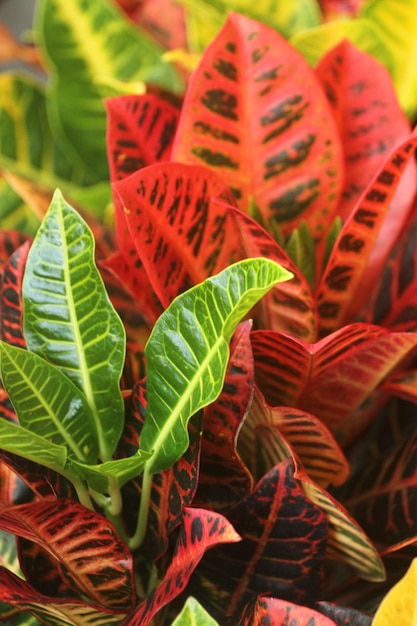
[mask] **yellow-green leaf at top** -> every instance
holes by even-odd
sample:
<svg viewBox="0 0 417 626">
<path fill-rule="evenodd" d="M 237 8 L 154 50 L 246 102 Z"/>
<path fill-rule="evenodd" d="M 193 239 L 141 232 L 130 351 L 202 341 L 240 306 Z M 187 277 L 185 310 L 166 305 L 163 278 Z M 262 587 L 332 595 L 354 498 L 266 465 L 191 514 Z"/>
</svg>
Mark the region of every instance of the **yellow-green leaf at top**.
<svg viewBox="0 0 417 626">
<path fill-rule="evenodd" d="M 181 612 L 172 623 L 171 626 L 219 626 L 218 622 L 213 618 L 210 615 L 195 598 L 189 596 Z"/>
<path fill-rule="evenodd" d="M 372 622 L 372 626 L 391 626 L 395 625 L 402 626 L 416 626 L 417 622 L 417 559 L 414 559 L 405 575 L 388 593 L 382 601 L 378 609 Z"/>
</svg>

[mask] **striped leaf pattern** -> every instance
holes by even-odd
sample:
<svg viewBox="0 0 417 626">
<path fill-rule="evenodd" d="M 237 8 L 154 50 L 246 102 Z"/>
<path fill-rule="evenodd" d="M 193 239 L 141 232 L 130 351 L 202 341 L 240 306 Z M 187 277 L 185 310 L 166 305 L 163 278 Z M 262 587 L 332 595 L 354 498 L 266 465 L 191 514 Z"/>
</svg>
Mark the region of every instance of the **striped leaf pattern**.
<svg viewBox="0 0 417 626">
<path fill-rule="evenodd" d="M 123 206 L 128 224 L 134 251 L 143 264 L 149 281 L 162 304 L 167 307 L 174 297 L 208 277 L 216 273 L 240 258 L 238 254 L 240 248 L 238 238 L 234 235 L 227 209 L 221 205 L 212 201 L 213 197 L 223 195 L 227 201 L 234 202 L 224 184 L 217 176 L 203 167 L 172 163 L 160 163 L 139 171 L 128 179 L 118 182 L 114 186 Z"/>
<path fill-rule="evenodd" d="M 115 532 L 112 524 L 100 515 L 71 500 L 49 500 L 0 509 L 0 528 L 34 542 L 47 551 L 62 567 L 68 580 L 76 591 L 82 593 L 94 603 L 112 609 L 125 611 L 131 608 L 134 602 L 132 567 L 132 557 L 127 548 Z"/>
<path fill-rule="evenodd" d="M 396 149 L 378 172 L 373 181 L 366 189 L 341 230 L 316 292 L 316 298 L 320 322 L 319 336 L 324 336 L 352 320 L 366 300 L 368 292 L 371 291 L 393 245 L 393 241 L 378 242 L 377 259 L 366 273 L 367 281 L 364 285 L 363 278 L 366 264 L 373 250 L 382 225 L 385 219 L 392 199 L 406 166 L 413 157 L 417 142 L 417 137 L 415 133 Z"/>
<path fill-rule="evenodd" d="M 2 279 L 0 285 L 0 339 L 11 345 L 24 348 L 26 345 L 23 333 L 23 324 L 22 287 L 23 275 L 30 244 L 26 242 L 14 252 L 8 260 L 4 268 Z"/>
<path fill-rule="evenodd" d="M 341 147 L 329 105 L 317 79 L 304 60 L 278 33 L 268 27 L 236 14 L 230 14 L 224 27 L 205 51 L 201 62 L 191 79 L 185 99 L 173 149 L 172 158 L 177 161 L 204 164 L 218 173 L 233 191 L 240 208 L 248 214 L 250 202 L 255 202 L 265 224 L 277 220 L 285 233 L 290 233 L 302 220 L 306 221 L 315 237 L 331 222 L 336 209 L 343 175 Z"/>
<path fill-rule="evenodd" d="M 126 619 L 121 622 L 120 626 L 148 626 L 157 612 L 164 606 L 179 595 L 185 588 L 191 575 L 206 551 L 213 546 L 225 543 L 236 542 L 241 539 L 229 522 L 222 516 L 217 513 L 195 508 L 191 509 L 185 508 L 183 514 L 183 522 L 172 559 L 163 579 L 150 596 L 139 605 Z"/>
</svg>

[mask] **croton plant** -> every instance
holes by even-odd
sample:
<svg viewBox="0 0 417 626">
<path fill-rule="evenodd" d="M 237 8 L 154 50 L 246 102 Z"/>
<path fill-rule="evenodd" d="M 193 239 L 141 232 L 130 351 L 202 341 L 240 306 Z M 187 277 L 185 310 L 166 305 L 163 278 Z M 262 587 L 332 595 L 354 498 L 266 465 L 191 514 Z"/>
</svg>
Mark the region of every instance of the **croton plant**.
<svg viewBox="0 0 417 626">
<path fill-rule="evenodd" d="M 0 75 L 1 359 L 0 426 L 0 619 L 5 625 L 138 626 L 232 625 L 315 626 L 414 624 L 417 592 L 417 367 L 417 202 L 416 133 L 411 122 L 417 109 L 416 75 L 399 74 L 394 41 L 405 10 L 391 13 L 392 31 L 382 29 L 391 2 L 285 2 L 122 0 L 38 0 L 32 45 L 19 44 L 3 26 L 2 60 L 18 59 L 31 67 L 31 75 L 8 71 Z M 417 16 L 416 2 L 410 1 L 415 21 L 403 20 L 405 48 Z M 391 41 L 378 60 L 376 41 Z"/>
</svg>

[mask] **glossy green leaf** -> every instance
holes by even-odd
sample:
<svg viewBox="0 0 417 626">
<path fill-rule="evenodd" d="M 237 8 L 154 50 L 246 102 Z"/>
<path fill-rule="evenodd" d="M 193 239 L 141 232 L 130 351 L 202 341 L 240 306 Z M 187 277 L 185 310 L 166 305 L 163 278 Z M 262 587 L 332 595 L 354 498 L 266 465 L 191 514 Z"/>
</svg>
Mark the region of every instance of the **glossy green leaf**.
<svg viewBox="0 0 417 626">
<path fill-rule="evenodd" d="M 42 437 L 18 425 L 0 418 L 0 442 L 1 449 L 25 458 L 39 464 L 59 472 L 63 471 L 65 467 L 67 456 L 67 452 L 64 446 L 55 444 L 46 440 Z"/>
<path fill-rule="evenodd" d="M 181 612 L 173 622 L 171 626 L 219 626 L 218 622 L 213 618 L 210 615 L 195 598 L 189 596 Z"/>
<path fill-rule="evenodd" d="M 119 383 L 124 361 L 125 349 L 125 335 L 123 326 L 109 299 L 94 260 L 94 241 L 91 231 L 82 219 L 57 190 L 29 253 L 23 285 L 24 313 L 24 333 L 28 348 L 51 362 L 70 378 L 86 397 L 92 413 L 99 444 L 99 455 L 103 462 L 110 459 L 122 432 L 124 408 Z"/>
<path fill-rule="evenodd" d="M 17 413 L 21 426 L 44 438 L 46 442 L 52 442 L 60 446 L 65 445 L 70 455 L 88 462 L 94 462 L 97 458 L 98 446 L 92 413 L 85 397 L 75 384 L 53 365 L 34 353 L 0 342 L 1 372 L 3 383 Z"/>
<path fill-rule="evenodd" d="M 137 477 L 143 470 L 147 460 L 152 454 L 139 449 L 138 452 L 132 456 L 121 459 L 108 461 L 98 465 L 88 465 L 71 460 L 69 464 L 70 469 L 74 468 L 77 473 L 86 481 L 91 488 L 100 493 L 109 493 L 110 489 L 112 485 L 121 488 L 129 481 Z"/>
<path fill-rule="evenodd" d="M 239 262 L 177 297 L 158 320 L 145 348 L 147 363 L 147 410 L 145 422 L 141 435 L 141 448 L 155 451 L 147 466 L 149 473 L 159 472 L 169 467 L 181 456 L 188 446 L 187 422 L 192 415 L 215 399 L 221 391 L 229 353 L 228 343 L 237 324 L 263 295 L 276 283 L 291 278 L 291 274 L 273 261 L 257 258 Z"/>
<path fill-rule="evenodd" d="M 52 76 L 49 91 L 49 110 L 54 128 L 74 157 L 80 161 L 89 173 L 90 181 L 95 182 L 108 179 L 108 172 L 105 145 L 106 119 L 103 98 L 116 93 L 113 85 L 119 81 L 144 81 L 157 83 L 167 88 L 179 88 L 178 81 L 171 67 L 160 60 L 163 50 L 145 34 L 137 29 L 110 0 L 40 0 L 36 22 L 41 46 Z"/>
</svg>

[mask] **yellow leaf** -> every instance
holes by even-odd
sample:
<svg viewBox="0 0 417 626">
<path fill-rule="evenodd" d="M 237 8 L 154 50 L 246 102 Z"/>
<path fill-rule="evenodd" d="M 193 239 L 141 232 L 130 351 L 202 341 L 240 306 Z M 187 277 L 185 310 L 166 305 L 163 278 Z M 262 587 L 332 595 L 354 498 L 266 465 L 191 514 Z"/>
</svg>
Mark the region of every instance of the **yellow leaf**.
<svg viewBox="0 0 417 626">
<path fill-rule="evenodd" d="M 394 623 L 402 626 L 417 626 L 417 558 L 414 558 L 405 576 L 390 590 L 381 603 L 372 622 L 372 626 L 392 626 Z"/>
</svg>

